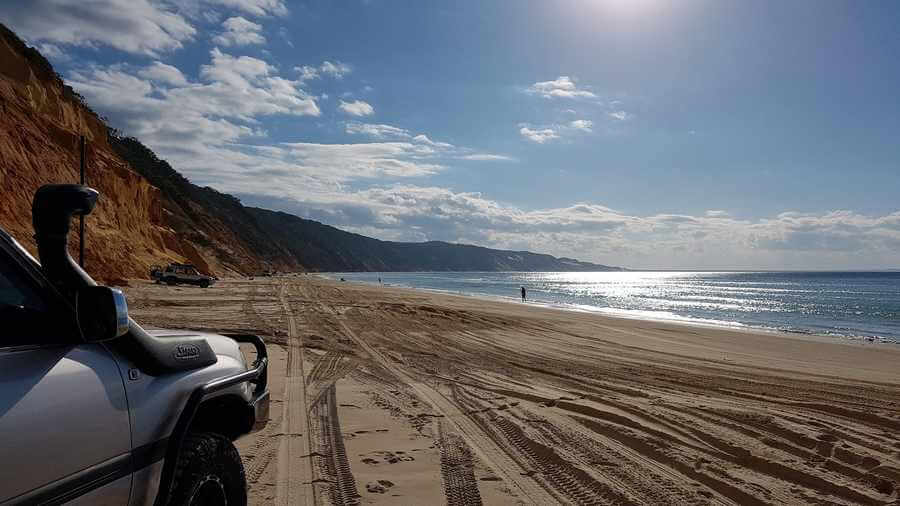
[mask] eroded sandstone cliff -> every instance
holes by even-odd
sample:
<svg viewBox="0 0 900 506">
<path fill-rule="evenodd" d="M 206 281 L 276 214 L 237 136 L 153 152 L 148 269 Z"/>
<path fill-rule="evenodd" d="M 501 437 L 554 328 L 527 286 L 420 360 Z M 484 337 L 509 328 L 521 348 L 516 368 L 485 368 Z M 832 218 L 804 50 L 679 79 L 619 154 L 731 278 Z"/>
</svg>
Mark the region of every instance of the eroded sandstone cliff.
<svg viewBox="0 0 900 506">
<path fill-rule="evenodd" d="M 87 181 L 102 194 L 94 212 L 87 219 L 85 268 L 97 278 L 106 281 L 131 277 L 145 277 L 150 266 L 155 263 L 190 260 L 206 268 L 203 257 L 182 242 L 164 220 L 160 191 L 135 172 L 112 151 L 107 141 L 107 127 L 54 72 L 52 68 L 37 51 L 24 45 L 12 32 L 0 25 L 0 224 L 32 253 L 36 253 L 31 222 L 31 198 L 42 184 L 79 182 L 79 140 L 82 135 L 87 139 Z"/>
</svg>

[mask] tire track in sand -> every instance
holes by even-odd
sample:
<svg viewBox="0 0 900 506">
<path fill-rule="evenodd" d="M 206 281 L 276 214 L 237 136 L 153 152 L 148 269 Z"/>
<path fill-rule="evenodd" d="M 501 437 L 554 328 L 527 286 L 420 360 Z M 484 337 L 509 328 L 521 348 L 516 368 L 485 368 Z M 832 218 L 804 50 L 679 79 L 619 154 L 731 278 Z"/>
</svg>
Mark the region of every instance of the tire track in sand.
<svg viewBox="0 0 900 506">
<path fill-rule="evenodd" d="M 341 430 L 337 409 L 336 387 L 332 384 L 327 389 L 325 395 L 321 396 L 310 408 L 309 415 L 312 428 L 316 438 L 314 450 L 311 457 L 315 459 L 317 472 L 314 481 L 318 486 L 327 485 L 327 495 L 332 505 L 339 506 L 351 506 L 359 504 L 361 496 L 358 492 L 356 482 L 347 455 Z"/>
<path fill-rule="evenodd" d="M 441 415 L 469 445 L 472 450 L 525 502 L 538 505 L 554 504 L 559 501 L 547 492 L 544 488 L 527 474 L 529 470 L 524 469 L 501 447 L 455 404 L 435 388 L 415 379 L 395 363 L 391 361 L 354 333 L 341 319 L 336 320 L 344 333 L 358 345 L 377 363 L 415 391 L 418 396 Z"/>
<path fill-rule="evenodd" d="M 278 454 L 276 497 L 276 504 L 288 506 L 302 505 L 313 506 L 316 502 L 311 483 L 312 479 L 311 460 L 304 464 L 301 459 L 308 459 L 311 446 L 309 424 L 306 407 L 306 390 L 302 341 L 297 331 L 295 317 L 285 296 L 287 285 L 282 282 L 279 293 L 279 297 L 288 325 L 286 370 L 281 428 L 282 436 Z"/>
<path fill-rule="evenodd" d="M 438 444 L 440 452 L 441 474 L 447 506 L 482 506 L 482 501 L 474 474 L 471 451 L 465 442 L 461 440 L 456 434 L 446 432 L 443 421 L 437 420 L 435 424 L 437 426 Z"/>
<path fill-rule="evenodd" d="M 256 442 L 252 445 L 250 453 L 245 456 L 245 471 L 248 483 L 251 487 L 258 482 L 276 456 L 277 450 L 275 443 L 279 445 L 283 436 L 283 428 L 279 424 L 276 430 L 275 423 L 269 423 L 256 436 Z M 265 332 L 271 338 L 276 336 L 275 329 L 261 317 L 254 304 L 257 300 L 257 284 L 251 284 L 247 293 L 242 310 L 249 322 Z"/>
<path fill-rule="evenodd" d="M 335 384 L 342 377 L 358 365 L 358 361 L 347 357 L 341 352 L 331 350 L 318 357 L 306 380 L 307 389 L 305 402 L 308 407 L 307 413 L 310 454 L 312 492 L 316 501 L 324 500 L 325 503 L 337 506 L 350 506 L 359 504 L 361 499 L 346 451 L 339 418 Z M 339 332 L 331 318 L 321 318 L 316 311 L 305 311 L 304 320 L 314 328 L 323 328 L 332 327 L 335 333 Z M 308 285 L 297 285 L 307 298 L 315 299 L 319 293 L 309 294 Z M 321 313 L 324 307 L 320 304 L 315 304 L 315 308 Z"/>
</svg>

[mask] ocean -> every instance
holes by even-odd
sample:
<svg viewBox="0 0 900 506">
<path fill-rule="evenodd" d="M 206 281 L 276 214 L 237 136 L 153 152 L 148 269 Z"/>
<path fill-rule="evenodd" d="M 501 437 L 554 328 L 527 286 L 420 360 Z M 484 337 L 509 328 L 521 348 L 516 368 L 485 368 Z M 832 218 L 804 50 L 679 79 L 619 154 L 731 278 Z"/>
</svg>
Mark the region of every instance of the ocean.
<svg viewBox="0 0 900 506">
<path fill-rule="evenodd" d="M 330 278 L 375 283 L 380 276 L 385 284 L 443 292 L 497 298 L 519 301 L 520 286 L 526 287 L 530 303 L 581 311 L 592 311 L 616 316 L 734 327 L 746 327 L 856 339 L 871 339 L 900 343 L 900 272 L 527 272 L 449 272 L 405 273 L 390 272 L 386 273 L 329 273 Z"/>
</svg>

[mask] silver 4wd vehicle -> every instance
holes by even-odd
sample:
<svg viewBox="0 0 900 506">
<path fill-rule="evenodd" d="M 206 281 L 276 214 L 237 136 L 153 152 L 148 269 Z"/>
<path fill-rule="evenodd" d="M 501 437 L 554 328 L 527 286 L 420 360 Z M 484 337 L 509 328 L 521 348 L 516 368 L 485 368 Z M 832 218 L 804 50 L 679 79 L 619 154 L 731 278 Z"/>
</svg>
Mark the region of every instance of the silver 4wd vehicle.
<svg viewBox="0 0 900 506">
<path fill-rule="evenodd" d="M 158 282 L 163 282 L 169 285 L 186 284 L 191 284 L 206 288 L 214 284 L 216 278 L 200 273 L 195 266 L 189 264 L 171 263 L 165 268 L 154 266 L 151 270 L 151 278 Z"/>
<path fill-rule="evenodd" d="M 93 505 L 246 504 L 246 484 L 242 463 L 232 441 L 241 435 L 262 427 L 268 419 L 267 354 L 263 341 L 254 335 L 229 336 L 179 331 L 146 331 L 128 317 L 125 296 L 118 290 L 97 285 L 69 256 L 67 246 L 70 217 L 90 213 L 99 193 L 80 185 L 47 185 L 38 190 L 33 201 L 33 221 L 41 264 L 0 228 L 0 468 L 0 504 L 88 504 Z M 249 343 L 256 347 L 256 360 L 248 366 L 238 343 Z"/>
</svg>

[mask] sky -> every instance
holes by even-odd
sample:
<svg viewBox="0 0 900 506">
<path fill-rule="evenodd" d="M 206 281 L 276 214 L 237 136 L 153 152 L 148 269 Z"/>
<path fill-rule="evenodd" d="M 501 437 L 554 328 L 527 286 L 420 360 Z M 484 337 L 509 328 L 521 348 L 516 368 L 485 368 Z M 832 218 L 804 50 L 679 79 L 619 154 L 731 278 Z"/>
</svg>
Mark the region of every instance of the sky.
<svg viewBox="0 0 900 506">
<path fill-rule="evenodd" d="M 0 20 L 37 48 L 93 108 L 124 134 L 139 138 L 193 182 L 237 195 L 246 204 L 285 211 L 380 239 L 410 241 L 440 240 L 546 253 L 610 265 L 651 269 L 875 269 L 900 267 L 900 3 L 884 1 L 591 0 L 406 2 L 381 0 L 3 0 Z"/>
</svg>

